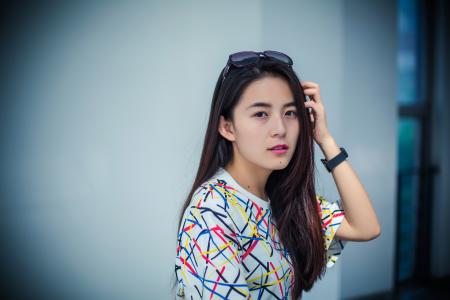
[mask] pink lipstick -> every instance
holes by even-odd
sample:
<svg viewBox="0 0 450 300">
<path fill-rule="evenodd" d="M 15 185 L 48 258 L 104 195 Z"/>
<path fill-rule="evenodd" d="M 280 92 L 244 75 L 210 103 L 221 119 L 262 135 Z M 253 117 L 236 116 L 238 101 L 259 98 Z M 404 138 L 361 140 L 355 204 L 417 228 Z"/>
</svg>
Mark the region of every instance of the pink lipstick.
<svg viewBox="0 0 450 300">
<path fill-rule="evenodd" d="M 276 154 L 282 154 L 286 153 L 288 149 L 288 145 L 286 144 L 279 144 L 275 146 L 268 149 L 269 150 Z"/>
</svg>

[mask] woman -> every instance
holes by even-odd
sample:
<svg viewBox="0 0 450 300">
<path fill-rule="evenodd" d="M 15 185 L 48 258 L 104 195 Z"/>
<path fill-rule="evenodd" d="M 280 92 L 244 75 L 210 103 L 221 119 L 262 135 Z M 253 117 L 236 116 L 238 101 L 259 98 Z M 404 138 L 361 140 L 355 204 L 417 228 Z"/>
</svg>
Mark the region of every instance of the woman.
<svg viewBox="0 0 450 300">
<path fill-rule="evenodd" d="M 346 158 L 346 151 L 337 145 L 327 127 L 325 112 L 318 83 L 306 81 L 300 82 L 292 67 L 293 62 L 287 55 L 276 51 L 253 52 L 245 51 L 232 54 L 218 79 L 213 96 L 208 125 L 198 171 L 194 183 L 182 209 L 179 226 L 175 270 L 178 299 L 296 299 L 311 289 L 315 281 L 322 277 L 326 269 L 334 264 L 347 240 L 366 241 L 376 238 L 380 233 L 380 226 L 368 195 Z M 314 141 L 319 145 L 325 157 L 324 164 L 331 172 L 342 200 L 333 204 L 315 193 L 314 174 Z M 313 100 L 305 102 L 306 96 Z"/>
</svg>

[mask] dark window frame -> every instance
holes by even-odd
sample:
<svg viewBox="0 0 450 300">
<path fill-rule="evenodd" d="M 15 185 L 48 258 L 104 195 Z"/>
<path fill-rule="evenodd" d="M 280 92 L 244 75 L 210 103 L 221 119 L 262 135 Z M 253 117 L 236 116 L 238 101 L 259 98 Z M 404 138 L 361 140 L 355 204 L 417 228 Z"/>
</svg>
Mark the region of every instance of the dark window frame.
<svg viewBox="0 0 450 300">
<path fill-rule="evenodd" d="M 438 168 L 432 165 L 431 157 L 432 127 L 432 112 L 434 96 L 432 86 L 434 79 L 433 75 L 434 57 L 433 51 L 435 27 L 434 17 L 436 16 L 436 5 L 434 0 L 428 1 L 418 0 L 418 37 L 417 41 L 418 69 L 417 79 L 418 91 L 418 99 L 414 104 L 400 105 L 398 113 L 400 117 L 411 117 L 417 119 L 421 126 L 421 139 L 419 167 L 411 170 L 411 174 L 418 174 L 420 183 L 418 187 L 419 191 L 417 223 L 416 254 L 415 265 L 411 279 L 403 281 L 399 281 L 399 245 L 400 193 L 401 189 L 400 182 L 400 170 L 398 170 L 397 179 L 397 215 L 396 240 L 394 285 L 396 289 L 402 286 L 411 284 L 426 283 L 431 280 L 430 263 L 431 235 L 431 215 L 433 207 L 433 183 L 434 175 L 439 172 Z"/>
</svg>

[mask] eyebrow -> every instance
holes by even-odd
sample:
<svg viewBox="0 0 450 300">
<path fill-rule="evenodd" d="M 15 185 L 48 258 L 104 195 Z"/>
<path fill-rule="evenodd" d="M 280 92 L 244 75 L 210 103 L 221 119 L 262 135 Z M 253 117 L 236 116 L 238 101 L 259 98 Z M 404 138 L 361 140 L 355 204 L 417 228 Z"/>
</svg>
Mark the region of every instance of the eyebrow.
<svg viewBox="0 0 450 300">
<path fill-rule="evenodd" d="M 269 103 L 265 102 L 256 102 L 246 108 L 246 110 L 247 110 L 254 107 L 266 107 L 270 108 L 273 106 Z M 292 106 L 296 106 L 295 103 L 296 102 L 290 102 L 283 105 L 283 108 Z"/>
</svg>

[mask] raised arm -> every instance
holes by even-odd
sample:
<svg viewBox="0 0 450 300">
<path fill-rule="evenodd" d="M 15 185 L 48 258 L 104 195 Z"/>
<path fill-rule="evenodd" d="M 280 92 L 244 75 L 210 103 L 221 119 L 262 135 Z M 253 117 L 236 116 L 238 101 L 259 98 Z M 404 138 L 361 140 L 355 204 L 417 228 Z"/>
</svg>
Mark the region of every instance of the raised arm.
<svg viewBox="0 0 450 300">
<path fill-rule="evenodd" d="M 341 200 L 341 205 L 345 212 L 344 220 L 337 230 L 336 235 L 339 239 L 358 241 L 366 241 L 371 240 L 379 236 L 381 232 L 381 228 L 369 197 L 364 187 L 348 161 L 346 160 L 341 163 L 332 170 L 332 175 L 337 187 Z M 324 139 L 319 145 L 326 159 L 330 160 L 340 153 L 340 148 L 331 136 Z"/>
<path fill-rule="evenodd" d="M 345 217 L 342 223 L 336 231 L 336 237 L 344 240 L 365 241 L 373 239 L 380 235 L 381 231 L 379 222 L 368 195 L 358 177 L 351 167 L 349 161 L 344 161 L 337 166 L 332 170 L 332 174 L 341 198 L 341 205 L 345 212 Z M 328 129 L 324 104 L 321 98 L 319 84 L 309 81 L 302 81 L 301 84 L 305 93 L 312 101 L 303 102 L 305 107 L 314 109 L 309 115 L 311 122 L 313 123 L 314 139 L 321 149 L 327 160 L 330 160 L 340 153 L 340 148 L 335 141 Z"/>
</svg>

